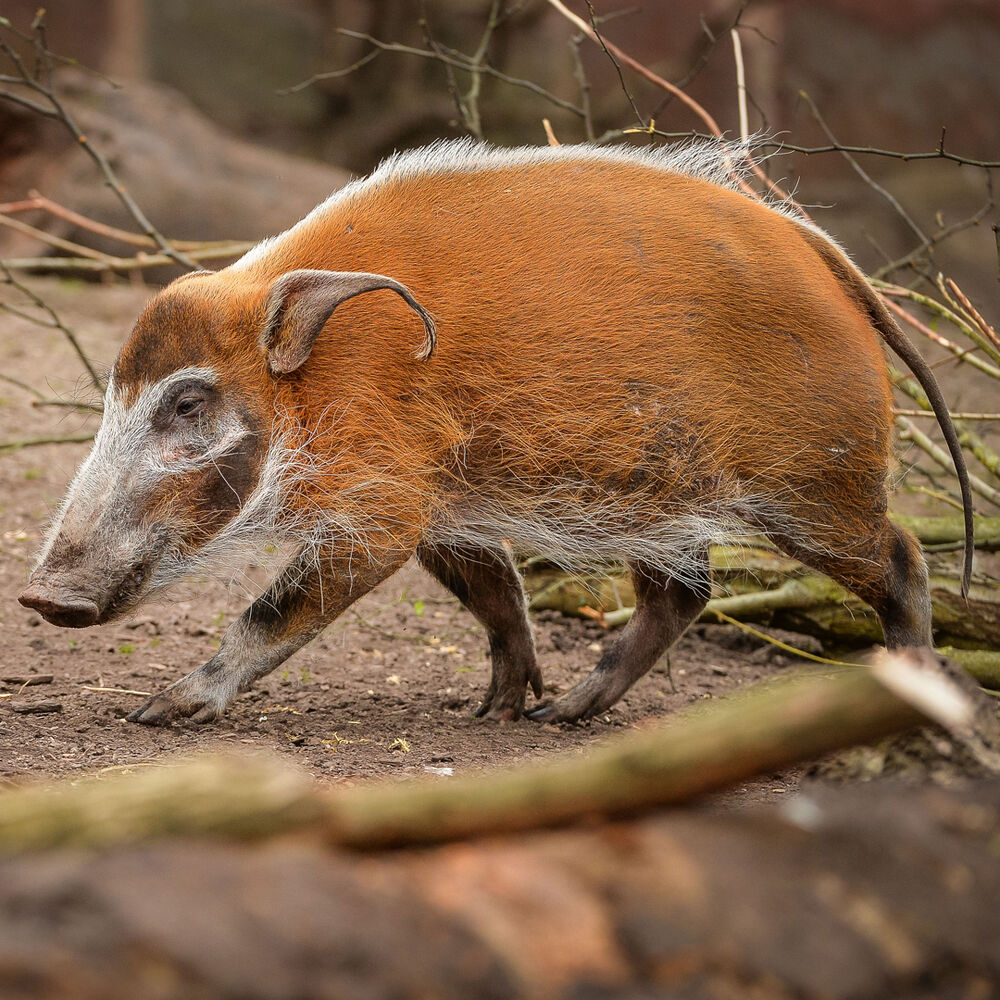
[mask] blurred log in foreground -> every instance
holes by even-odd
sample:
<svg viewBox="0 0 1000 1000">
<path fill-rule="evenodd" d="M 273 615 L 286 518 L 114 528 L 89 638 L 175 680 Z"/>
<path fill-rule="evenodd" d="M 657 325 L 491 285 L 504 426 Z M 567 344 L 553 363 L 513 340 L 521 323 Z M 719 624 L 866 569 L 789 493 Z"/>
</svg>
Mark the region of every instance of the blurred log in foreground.
<svg viewBox="0 0 1000 1000">
<path fill-rule="evenodd" d="M 716 622 L 715 609 L 743 621 L 760 622 L 848 646 L 882 642 L 882 631 L 871 608 L 829 579 L 770 549 L 750 546 L 715 546 L 712 551 L 713 578 L 723 595 L 712 599 L 702 619 Z M 964 662 L 983 683 L 1000 688 L 1000 657 L 970 657 L 966 663 L 962 648 L 1000 649 L 1000 583 L 984 578 L 974 580 L 968 603 L 961 596 L 959 571 L 932 564 L 930 578 L 936 642 L 953 647 L 948 654 Z M 554 609 L 566 614 L 597 617 L 611 627 L 626 622 L 634 606 L 634 589 L 625 571 L 601 576 L 570 575 L 542 562 L 532 562 L 526 567 L 525 582 L 533 610 Z M 961 517 L 911 518 L 899 516 L 895 519 L 915 532 L 927 546 L 960 544 L 962 528 Z M 977 518 L 977 544 L 1000 548 L 1000 518 Z"/>
<path fill-rule="evenodd" d="M 596 827 L 593 819 L 671 803 L 843 746 L 938 720 L 962 742 L 990 755 L 979 737 L 980 693 L 964 675 L 942 673 L 935 658 L 926 653 L 884 657 L 875 667 L 787 681 L 673 720 L 667 727 L 633 734 L 581 757 L 523 766 L 507 774 L 329 790 L 275 761 L 212 759 L 50 788 L 29 787 L 0 794 L 0 996 L 25 1000 L 227 997 L 539 998 L 642 996 L 801 998 L 987 996 L 1000 975 L 1000 867 L 996 860 L 1000 783 L 983 784 L 974 794 L 812 790 L 790 796 L 778 810 L 682 813 Z M 487 839 L 418 850 L 371 851 L 486 834 Z M 579 829 L 540 833 L 529 828 L 590 819 Z"/>
<path fill-rule="evenodd" d="M 838 789 L 816 787 L 788 796 L 777 809 L 687 810 L 636 821 L 365 856 L 332 850 L 315 836 L 280 838 L 253 846 L 191 838 L 93 851 L 72 849 L 0 860 L 0 994 L 7 1000 L 189 1000 L 194 997 L 443 999 L 656 997 L 826 1000 L 993 997 L 1000 978 L 1000 866 L 997 861 L 1000 784 L 994 781 L 957 792 L 939 789 L 907 790 L 884 784 Z"/>
</svg>

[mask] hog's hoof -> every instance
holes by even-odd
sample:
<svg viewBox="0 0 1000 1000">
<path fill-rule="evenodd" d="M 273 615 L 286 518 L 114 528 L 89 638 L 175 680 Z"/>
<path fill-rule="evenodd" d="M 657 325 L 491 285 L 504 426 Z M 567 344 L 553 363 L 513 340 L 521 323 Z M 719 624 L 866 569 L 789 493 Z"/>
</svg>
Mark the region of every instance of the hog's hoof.
<svg viewBox="0 0 1000 1000">
<path fill-rule="evenodd" d="M 584 721 L 589 718 L 598 711 L 590 712 L 577 712 L 574 707 L 560 705 L 561 698 L 551 702 L 544 703 L 526 712 L 524 716 L 532 722 L 545 723 L 576 723 Z"/>
<path fill-rule="evenodd" d="M 613 688 L 610 676 L 595 672 L 562 696 L 533 708 L 525 713 L 527 718 L 535 722 L 552 723 L 576 723 L 593 717 L 609 709 L 620 698 L 620 693 Z"/>
<path fill-rule="evenodd" d="M 522 686 L 518 691 L 507 691 L 499 694 L 494 691 L 492 686 L 482 702 L 473 714 L 475 718 L 486 719 L 499 722 L 516 721 L 523 715 L 525 704 L 525 690 Z"/>
<path fill-rule="evenodd" d="M 541 673 L 536 664 L 532 664 L 515 678 L 497 680 L 496 676 L 492 679 L 482 703 L 473 713 L 475 718 L 484 718 L 493 721 L 506 722 L 519 720 L 525 713 L 526 687 L 530 686 L 536 698 L 541 697 L 543 688 Z"/>
<path fill-rule="evenodd" d="M 520 706 L 498 704 L 489 699 L 485 700 L 474 712 L 473 716 L 478 719 L 486 719 L 499 722 L 510 722 L 519 720 L 524 712 L 524 699 L 523 692 L 520 699 Z"/>
<path fill-rule="evenodd" d="M 188 718 L 193 722 L 201 724 L 212 721 L 219 717 L 220 712 L 211 705 L 194 706 L 180 705 L 168 698 L 164 693 L 152 698 L 139 708 L 126 717 L 128 721 L 148 725 L 166 725 L 177 719 Z"/>
<path fill-rule="evenodd" d="M 198 724 L 213 721 L 221 715 L 225 707 L 225 701 L 220 701 L 219 694 L 198 671 L 194 671 L 149 700 L 139 708 L 127 716 L 128 721 L 149 725 L 166 725 L 175 720 L 187 718 Z"/>
</svg>

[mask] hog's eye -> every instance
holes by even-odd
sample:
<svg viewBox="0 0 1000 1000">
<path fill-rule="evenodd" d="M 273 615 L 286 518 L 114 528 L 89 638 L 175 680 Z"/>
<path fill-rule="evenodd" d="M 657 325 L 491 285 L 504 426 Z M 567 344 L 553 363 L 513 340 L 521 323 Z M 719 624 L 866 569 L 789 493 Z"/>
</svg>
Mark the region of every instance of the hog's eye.
<svg viewBox="0 0 1000 1000">
<path fill-rule="evenodd" d="M 175 408 L 176 415 L 183 417 L 189 417 L 201 413 L 205 405 L 205 399 L 200 396 L 182 396 L 178 401 Z"/>
</svg>

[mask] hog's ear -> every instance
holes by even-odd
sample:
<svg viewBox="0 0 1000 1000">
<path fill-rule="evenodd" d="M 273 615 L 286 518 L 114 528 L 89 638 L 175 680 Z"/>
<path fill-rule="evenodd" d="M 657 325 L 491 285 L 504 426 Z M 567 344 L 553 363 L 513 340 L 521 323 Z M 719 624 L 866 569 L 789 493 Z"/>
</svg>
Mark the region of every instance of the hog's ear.
<svg viewBox="0 0 1000 1000">
<path fill-rule="evenodd" d="M 386 276 L 359 272 L 337 272 L 321 270 L 297 270 L 285 274 L 275 282 L 270 292 L 264 325 L 261 334 L 261 345 L 266 354 L 269 368 L 273 374 L 287 374 L 295 371 L 305 362 L 320 331 L 339 304 L 362 293 L 382 289 L 389 289 L 399 294 L 420 317 L 424 325 L 425 339 L 413 356 L 422 359 L 430 357 L 436 345 L 436 331 L 433 319 L 404 285 Z"/>
</svg>

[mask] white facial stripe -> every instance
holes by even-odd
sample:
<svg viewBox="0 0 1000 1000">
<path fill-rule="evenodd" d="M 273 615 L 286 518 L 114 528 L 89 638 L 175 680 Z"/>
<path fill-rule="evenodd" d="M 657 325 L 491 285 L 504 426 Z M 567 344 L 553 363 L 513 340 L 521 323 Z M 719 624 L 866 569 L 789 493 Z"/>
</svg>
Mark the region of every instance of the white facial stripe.
<svg viewBox="0 0 1000 1000">
<path fill-rule="evenodd" d="M 67 509 L 73 501 L 82 502 L 90 511 L 101 512 L 111 509 L 120 498 L 129 494 L 124 483 L 142 478 L 146 487 L 153 486 L 167 472 L 185 471 L 192 466 L 191 460 L 174 465 L 150 460 L 149 433 L 152 417 L 167 392 L 181 381 L 196 378 L 211 384 L 218 383 L 218 373 L 209 367 L 189 367 L 175 372 L 143 389 L 132 407 L 125 406 L 123 388 L 115 383 L 113 370 L 109 378 L 105 397 L 103 419 L 91 451 L 78 471 L 55 518 L 49 528 L 38 558 L 38 564 L 45 560 L 64 522 Z M 236 428 L 227 426 L 223 430 L 223 441 L 204 456 L 199 465 L 212 463 L 233 446 Z"/>
<path fill-rule="evenodd" d="M 206 367 L 189 367 L 174 372 L 142 390 L 137 400 L 129 410 L 129 414 L 148 424 L 153 414 L 165 395 L 178 383 L 190 379 L 198 379 L 212 385 L 218 383 L 218 374 L 214 369 Z"/>
</svg>

